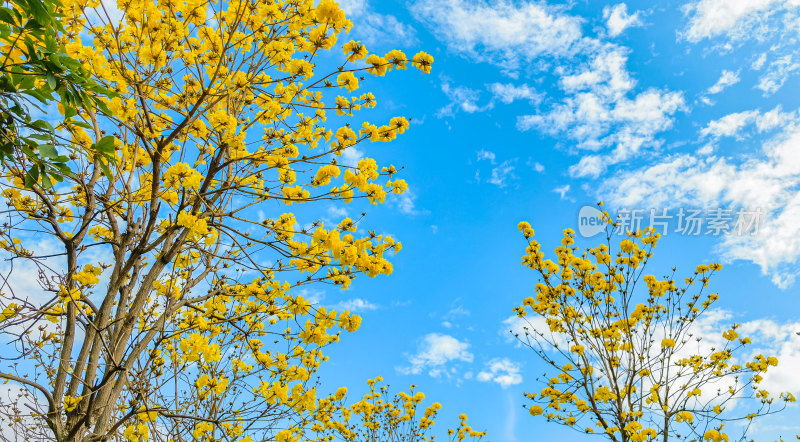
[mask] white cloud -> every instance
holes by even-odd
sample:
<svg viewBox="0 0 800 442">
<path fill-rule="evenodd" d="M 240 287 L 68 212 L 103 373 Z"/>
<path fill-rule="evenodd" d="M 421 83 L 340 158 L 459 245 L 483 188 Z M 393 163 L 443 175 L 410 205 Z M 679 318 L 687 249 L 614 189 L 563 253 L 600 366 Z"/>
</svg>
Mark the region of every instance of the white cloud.
<svg viewBox="0 0 800 442">
<path fill-rule="evenodd" d="M 507 341 L 514 342 L 519 344 L 519 338 L 525 338 L 526 332 L 530 332 L 528 322 L 525 318 L 521 318 L 515 315 L 509 317 L 502 322 L 502 326 L 500 330 L 501 335 L 505 337 Z"/>
<path fill-rule="evenodd" d="M 355 146 L 350 146 L 342 152 L 342 155 L 338 159 L 339 164 L 349 167 L 356 167 L 359 161 L 364 158 L 364 153 Z"/>
<path fill-rule="evenodd" d="M 719 119 L 709 122 L 707 126 L 703 128 L 700 132 L 702 136 L 706 137 L 710 136 L 716 138 L 727 136 L 734 136 L 745 126 L 755 120 L 759 116 L 759 111 L 745 111 L 743 112 L 729 114 Z"/>
<path fill-rule="evenodd" d="M 458 111 L 473 113 L 491 109 L 498 103 L 511 103 L 517 100 L 528 100 L 535 109 L 518 118 L 517 127 L 521 130 L 537 129 L 542 132 L 576 141 L 575 148 L 599 153 L 588 155 L 568 170 L 573 177 L 596 177 L 610 166 L 626 161 L 644 149 L 660 147 L 661 143 L 655 136 L 672 126 L 674 113 L 685 108 L 683 93 L 651 88 L 641 91 L 634 91 L 636 83 L 627 71 L 628 49 L 582 35 L 582 18 L 567 14 L 563 8 L 550 6 L 543 2 L 532 2 L 444 0 L 417 0 L 410 8 L 411 12 L 453 49 L 475 60 L 494 63 L 513 75 L 522 62 L 537 61 L 539 70 L 552 61 L 560 63 L 552 72 L 560 78 L 559 84 L 565 96 L 561 99 L 547 101 L 529 85 L 493 83 L 486 85 L 492 96 L 486 103 L 479 102 L 481 91 L 465 87 L 454 87 L 445 81 L 441 89 L 450 97 L 450 103 L 439 111 L 439 116 L 452 116 Z M 632 26 L 639 23 L 639 13 L 629 14 L 624 3 L 606 10 L 606 17 L 615 31 L 622 32 L 623 26 Z M 495 183 L 504 186 L 503 172 L 512 172 L 509 163 L 505 169 L 497 169 Z M 537 109 L 545 101 L 548 108 Z"/>
<path fill-rule="evenodd" d="M 410 366 L 398 368 L 399 371 L 406 374 L 420 374 L 426 371 L 431 377 L 439 377 L 443 375 L 450 377 L 456 370 L 452 367 L 448 367 L 448 363 L 461 361 L 467 363 L 472 362 L 474 358 L 473 354 L 469 350 L 469 344 L 461 341 L 454 337 L 446 334 L 431 333 L 423 336 L 423 341 L 419 348 L 417 353 L 409 357 Z"/>
<path fill-rule="evenodd" d="M 764 75 L 760 77 L 759 82 L 756 87 L 764 92 L 764 95 L 771 95 L 781 88 L 792 73 L 800 69 L 800 63 L 792 61 L 792 55 L 786 55 L 774 61 L 768 66 L 767 71 Z"/>
<path fill-rule="evenodd" d="M 643 24 L 640 18 L 640 11 L 633 14 L 628 14 L 627 5 L 624 3 L 620 3 L 613 6 L 606 6 L 603 10 L 603 17 L 606 21 L 609 35 L 612 37 L 618 36 L 628 28 L 631 27 L 640 26 Z"/>
<path fill-rule="evenodd" d="M 441 89 L 449 99 L 449 103 L 437 112 L 437 117 L 453 117 L 458 110 L 468 113 L 474 113 L 487 111 L 493 109 L 498 101 L 504 104 L 509 104 L 519 100 L 525 100 L 534 105 L 541 102 L 543 96 L 526 84 L 518 85 L 494 82 L 486 85 L 487 90 L 491 93 L 491 98 L 483 105 L 479 105 L 481 90 L 460 86 L 451 86 L 449 78 L 443 78 Z"/>
<path fill-rule="evenodd" d="M 574 72 L 562 76 L 560 84 L 566 95 L 562 102 L 556 104 L 547 112 L 518 117 L 517 127 L 521 130 L 537 129 L 548 134 L 575 140 L 577 149 L 594 151 L 609 150 L 602 154 L 584 155 L 579 163 L 571 166 L 568 170 L 573 177 L 597 177 L 609 166 L 626 161 L 645 148 L 657 147 L 662 143 L 655 136 L 672 126 L 674 113 L 685 108 L 685 100 L 681 92 L 664 91 L 652 88 L 631 96 L 635 83 L 626 69 L 627 58 L 626 49 L 613 45 L 605 45 L 594 54 L 588 63 L 578 67 Z"/>
<path fill-rule="evenodd" d="M 441 89 L 449 99 L 449 103 L 437 111 L 436 116 L 440 118 L 447 117 L 454 117 L 457 111 L 472 113 L 483 112 L 493 109 L 498 101 L 504 104 L 510 104 L 518 100 L 526 100 L 532 104 L 538 104 L 542 99 L 542 95 L 536 92 L 533 88 L 526 84 L 518 85 L 499 83 L 493 83 L 485 85 L 492 97 L 483 105 L 479 104 L 482 91 L 462 86 L 452 86 L 449 78 L 443 77 Z"/>
<path fill-rule="evenodd" d="M 463 320 L 463 317 L 470 316 L 471 312 L 460 305 L 459 305 L 449 310 L 446 314 L 442 316 L 443 320 L 442 325 L 446 328 L 458 327 Z"/>
<path fill-rule="evenodd" d="M 440 118 L 447 117 L 453 117 L 456 111 L 462 111 L 468 113 L 472 113 L 481 112 L 492 108 L 494 104 L 490 102 L 483 106 L 477 104 L 480 98 L 480 91 L 462 86 L 452 86 L 448 78 L 443 78 L 441 89 L 449 99 L 450 103 L 438 111 L 436 116 Z"/>
<path fill-rule="evenodd" d="M 533 88 L 526 84 L 519 85 L 496 83 L 492 83 L 488 85 L 488 89 L 493 93 L 493 99 L 499 100 L 505 104 L 510 104 L 517 100 L 527 100 L 534 104 L 539 103 L 542 99 L 542 95 L 536 92 Z"/>
<path fill-rule="evenodd" d="M 477 152 L 477 160 L 479 161 L 484 160 L 488 160 L 491 164 L 495 164 L 496 156 L 494 152 L 489 151 L 482 149 L 481 150 Z"/>
<path fill-rule="evenodd" d="M 689 17 L 688 27 L 683 34 L 686 39 L 693 42 L 722 35 L 734 39 L 738 39 L 751 36 L 757 33 L 758 25 L 764 22 L 766 17 L 775 12 L 774 7 L 783 0 L 700 0 L 688 4 L 684 7 L 684 11 Z"/>
<path fill-rule="evenodd" d="M 781 88 L 790 77 L 800 72 L 800 64 L 796 61 L 800 56 L 800 50 L 797 45 L 797 39 L 800 28 L 798 24 L 800 2 L 796 0 L 696 0 L 687 5 L 684 10 L 689 17 L 688 27 L 682 35 L 689 41 L 696 42 L 708 38 L 718 39 L 722 50 L 731 50 L 747 42 L 754 42 L 760 45 L 753 52 L 750 68 L 757 71 L 767 67 L 755 87 L 763 91 L 764 96 L 772 95 Z"/>
<path fill-rule="evenodd" d="M 338 0 L 339 5 L 346 13 L 348 18 L 354 22 L 353 35 L 369 46 L 383 45 L 402 46 L 409 46 L 417 43 L 416 32 L 414 28 L 401 22 L 395 16 L 374 12 L 368 0 Z"/>
<path fill-rule="evenodd" d="M 329 216 L 335 219 L 342 219 L 349 216 L 347 208 L 340 206 L 331 205 L 327 210 Z M 264 219 L 263 215 L 260 219 Z"/>
<path fill-rule="evenodd" d="M 470 316 L 471 312 L 463 307 L 463 306 L 460 305 L 453 308 L 449 311 L 445 317 L 451 318 L 455 318 L 461 316 Z"/>
<path fill-rule="evenodd" d="M 434 34 L 451 48 L 468 56 L 491 62 L 509 69 L 517 69 L 519 57 L 529 60 L 545 55 L 561 55 L 569 53 L 581 37 L 581 19 L 563 14 L 560 8 L 550 6 L 543 2 L 529 2 L 519 3 L 502 0 L 495 1 L 437 0 L 418 0 L 409 7 L 413 15 L 428 26 Z"/>
<path fill-rule="evenodd" d="M 305 288 L 301 288 L 303 289 L 296 290 L 296 294 L 306 299 L 313 304 L 318 304 L 322 302 L 326 295 L 325 291 L 320 290 L 316 290 Z"/>
<path fill-rule="evenodd" d="M 337 311 L 348 310 L 355 312 L 362 312 L 374 310 L 378 309 L 380 306 L 372 303 L 366 300 L 359 298 L 355 298 L 340 302 L 334 307 Z"/>
<path fill-rule="evenodd" d="M 767 57 L 766 53 L 761 53 L 757 59 L 755 59 L 751 65 L 751 69 L 755 70 L 759 70 L 763 68 L 764 64 L 766 63 Z"/>
<path fill-rule="evenodd" d="M 567 184 L 566 185 L 560 186 L 553 189 L 553 192 L 557 193 L 560 195 L 560 199 L 566 199 L 566 195 L 569 191 L 570 190 L 570 186 L 571 185 Z"/>
<path fill-rule="evenodd" d="M 0 440 L 34 440 L 30 437 L 35 433 L 38 437 L 45 431 L 43 419 L 35 418 L 35 411 L 44 412 L 48 409 L 47 401 L 39 390 L 10 381 L 0 384 L 0 412 L 5 416 L 14 416 L 20 420 L 6 420 L 0 428 Z M 20 373 L 19 374 L 28 378 L 28 374 Z"/>
<path fill-rule="evenodd" d="M 715 84 L 710 87 L 707 91 L 708 94 L 716 94 L 721 92 L 726 88 L 739 82 L 740 80 L 739 75 L 739 71 L 735 72 L 727 70 L 723 70 L 721 75 Z"/>
<path fill-rule="evenodd" d="M 116 1 L 112 0 L 101 0 L 100 5 L 94 8 L 87 8 L 86 15 L 89 22 L 93 25 L 98 25 L 99 23 L 110 24 L 117 30 L 123 23 L 122 23 L 125 13 L 121 10 L 119 8 Z"/>
<path fill-rule="evenodd" d="M 779 105 L 770 111 L 763 113 L 757 110 L 752 110 L 729 114 L 708 123 L 700 132 L 701 136 L 716 139 L 723 137 L 735 137 L 741 139 L 743 134 L 743 129 L 752 124 L 759 132 L 765 132 L 784 125 L 796 118 L 796 112 L 787 113 L 782 111 L 782 107 Z"/>
<path fill-rule="evenodd" d="M 486 368 L 477 374 L 477 380 L 484 382 L 494 382 L 498 384 L 504 389 L 510 386 L 520 384 L 523 379 L 520 373 L 521 369 L 520 365 L 506 358 L 500 359 L 493 359 L 486 364 Z"/>
<path fill-rule="evenodd" d="M 605 98 L 619 98 L 632 89 L 635 83 L 630 77 L 626 68 L 627 58 L 627 50 L 619 46 L 607 45 L 592 55 L 590 63 L 578 68 L 578 72 L 571 75 L 566 75 L 561 78 L 561 87 L 567 93 L 592 92 L 596 95 Z"/>
<path fill-rule="evenodd" d="M 416 202 L 417 195 L 409 186 L 403 194 L 397 195 L 393 194 L 391 195 L 393 203 L 392 204 L 396 206 L 401 213 L 408 215 L 416 215 L 420 213 L 420 211 L 416 206 Z"/>
<path fill-rule="evenodd" d="M 526 163 L 529 167 L 530 167 L 535 171 L 540 173 L 545 171 L 545 166 L 538 162 L 533 161 L 529 159 Z"/>
<path fill-rule="evenodd" d="M 723 70 L 720 76 L 720 78 L 699 97 L 698 96 L 699 101 L 706 105 L 711 106 L 716 103 L 708 96 L 718 94 L 727 88 L 740 82 L 739 71 L 734 72 L 727 70 Z"/>
<path fill-rule="evenodd" d="M 507 184 L 507 180 L 511 178 L 515 178 L 513 172 L 516 168 L 512 165 L 515 160 L 506 160 L 497 166 L 493 168 L 491 172 L 491 177 L 487 181 L 492 184 L 496 185 L 497 187 L 504 188 Z"/>
<path fill-rule="evenodd" d="M 777 108 L 765 113 L 747 113 L 747 125 L 753 125 L 757 131 L 767 131 L 783 125 L 783 129 L 762 143 L 760 152 L 749 152 L 743 159 L 735 156 L 698 158 L 690 154 L 675 155 L 641 169 L 624 173 L 604 183 L 599 192 L 619 207 L 633 207 L 646 203 L 648 207 L 674 207 L 681 205 L 696 207 L 723 207 L 738 211 L 754 211 L 759 208 L 762 213 L 756 234 L 738 234 L 734 231 L 722 237 L 718 247 L 721 257 L 727 261 L 740 260 L 752 262 L 760 266 L 763 274 L 769 274 L 776 285 L 785 288 L 792 284 L 797 273 L 800 255 L 800 181 L 800 120 L 795 112 L 785 113 Z M 710 125 L 705 129 L 710 135 L 729 136 L 740 136 L 745 125 L 739 123 L 737 116 L 731 124 Z"/>
</svg>

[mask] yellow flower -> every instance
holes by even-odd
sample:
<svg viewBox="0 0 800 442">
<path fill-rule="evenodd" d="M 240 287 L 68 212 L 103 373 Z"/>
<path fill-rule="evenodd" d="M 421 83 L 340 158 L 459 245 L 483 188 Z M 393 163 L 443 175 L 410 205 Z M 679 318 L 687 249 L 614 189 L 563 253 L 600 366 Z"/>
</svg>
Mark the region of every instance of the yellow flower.
<svg viewBox="0 0 800 442">
<path fill-rule="evenodd" d="M 385 59 L 375 54 L 372 54 L 367 57 L 366 62 L 369 66 L 367 69 L 368 73 L 378 76 L 384 76 L 389 68 L 389 62 Z"/>
<path fill-rule="evenodd" d="M 337 83 L 340 88 L 346 88 L 349 92 L 353 92 L 359 88 L 359 82 L 356 76 L 352 72 L 348 71 L 340 73 L 337 77 Z"/>
<path fill-rule="evenodd" d="M 631 253 L 635 250 L 635 245 L 631 240 L 627 239 L 626 239 L 620 242 L 620 249 L 625 253 Z"/>
<path fill-rule="evenodd" d="M 430 73 L 433 61 L 435 61 L 431 55 L 424 52 L 419 52 L 413 57 L 412 61 L 412 65 L 424 73 Z"/>
<path fill-rule="evenodd" d="M 704 440 L 714 442 L 727 442 L 729 439 L 727 435 L 716 430 L 707 430 L 704 435 Z"/>
<path fill-rule="evenodd" d="M 347 60 L 353 62 L 362 59 L 367 56 L 368 52 L 365 46 L 359 41 L 352 40 L 343 45 L 343 51 L 347 56 Z"/>
<path fill-rule="evenodd" d="M 64 399 L 64 407 L 65 411 L 70 412 L 74 410 L 82 400 L 82 397 L 73 397 L 65 394 Z"/>
<path fill-rule="evenodd" d="M 683 422 L 685 421 L 692 424 L 694 417 L 692 413 L 688 411 L 681 411 L 676 414 L 676 421 L 679 422 Z"/>
</svg>

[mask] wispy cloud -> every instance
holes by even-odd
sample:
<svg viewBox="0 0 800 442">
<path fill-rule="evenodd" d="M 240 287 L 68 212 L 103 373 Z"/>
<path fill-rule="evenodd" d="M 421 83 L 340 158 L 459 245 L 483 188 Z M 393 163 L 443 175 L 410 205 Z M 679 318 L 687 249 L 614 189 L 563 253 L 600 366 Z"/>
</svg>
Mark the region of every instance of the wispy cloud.
<svg viewBox="0 0 800 442">
<path fill-rule="evenodd" d="M 353 312 L 363 312 L 375 310 L 381 306 L 360 298 L 353 298 L 341 302 L 335 305 L 334 308 L 339 311 L 345 310 L 349 310 Z"/>
<path fill-rule="evenodd" d="M 355 24 L 352 36 L 361 40 L 369 46 L 384 46 L 388 45 L 405 47 L 414 45 L 418 43 L 415 28 L 399 21 L 395 16 L 376 12 L 368 0 L 339 0 L 340 7 L 345 11 L 348 17 Z"/>
<path fill-rule="evenodd" d="M 708 38 L 724 35 L 732 39 L 740 39 L 749 37 L 756 33 L 761 33 L 765 31 L 759 28 L 764 22 L 763 18 L 774 12 L 771 8 L 783 2 L 783 0 L 699 0 L 687 4 L 684 8 L 684 12 L 689 18 L 688 25 L 682 36 L 690 41 L 695 42 Z"/>
<path fill-rule="evenodd" d="M 495 108 L 498 102 L 508 105 L 516 101 L 525 101 L 533 105 L 540 103 L 544 96 L 527 84 L 498 83 L 498 82 L 486 84 L 486 89 L 491 97 L 480 105 L 482 90 L 459 86 L 453 86 L 449 78 L 443 76 L 441 89 L 449 99 L 449 103 L 437 111 L 436 116 L 440 118 L 447 117 L 454 117 L 457 112 L 473 113 L 484 112 Z"/>
<path fill-rule="evenodd" d="M 519 159 L 515 158 L 503 161 L 497 165 L 496 155 L 494 152 L 482 149 L 477 152 L 477 158 L 478 162 L 487 161 L 493 166 L 489 172 L 489 176 L 485 181 L 498 187 L 503 188 L 507 186 L 511 180 L 518 179 L 514 173 L 515 169 L 515 163 Z M 482 182 L 481 169 L 477 169 L 475 175 L 476 182 Z"/>
<path fill-rule="evenodd" d="M 533 88 L 526 84 L 516 85 L 509 83 L 500 83 L 495 82 L 486 86 L 492 94 L 494 100 L 498 100 L 505 104 L 510 104 L 518 100 L 525 100 L 533 104 L 536 104 L 542 101 L 543 95 L 539 93 Z"/>
<path fill-rule="evenodd" d="M 728 87 L 738 83 L 740 80 L 739 71 L 735 72 L 727 70 L 723 70 L 720 77 L 715 84 L 710 87 L 706 92 L 708 94 L 717 94 L 721 92 Z"/>
<path fill-rule="evenodd" d="M 477 161 L 488 160 L 491 164 L 495 164 L 496 156 L 497 155 L 493 152 L 482 149 L 477 152 Z"/>
<path fill-rule="evenodd" d="M 523 379 L 521 373 L 521 366 L 507 358 L 498 358 L 487 362 L 484 370 L 478 373 L 476 379 L 482 382 L 492 382 L 496 383 L 505 389 L 510 386 L 520 384 Z"/>
<path fill-rule="evenodd" d="M 496 64 L 504 68 L 513 70 L 519 67 L 520 56 L 527 60 L 532 60 L 542 55 L 569 53 L 582 36 L 581 19 L 564 13 L 562 9 L 542 2 L 529 2 L 519 3 L 500 0 L 491 2 L 472 2 L 464 0 L 418 0 L 409 7 L 416 18 L 428 26 L 434 34 L 452 49 L 472 58 L 476 58 Z"/>
<path fill-rule="evenodd" d="M 446 334 L 431 333 L 424 336 L 417 352 L 409 357 L 410 366 L 399 367 L 398 371 L 405 374 L 420 374 L 424 372 L 433 377 L 450 377 L 456 373 L 456 368 L 449 364 L 456 362 L 464 362 L 471 363 L 475 357 L 469 350 L 470 345 L 466 342 L 461 341 L 454 337 Z"/>
<path fill-rule="evenodd" d="M 562 199 L 563 200 L 567 198 L 567 194 L 570 190 L 570 186 L 571 185 L 567 184 L 555 188 L 554 187 L 553 192 L 559 194 L 561 200 Z"/>
<path fill-rule="evenodd" d="M 537 129 L 545 133 L 577 141 L 577 149 L 608 152 L 584 155 L 578 163 L 571 166 L 568 173 L 575 177 L 597 177 L 610 166 L 626 161 L 643 149 L 661 146 L 661 140 L 656 136 L 672 126 L 674 113 L 685 108 L 683 93 L 650 88 L 638 93 L 634 91 L 635 81 L 628 74 L 626 49 L 613 45 L 603 47 L 591 57 L 589 62 L 581 65 L 561 78 L 560 85 L 566 95 L 562 101 L 552 106 L 549 111 L 518 117 L 517 127 L 521 130 Z"/>
<path fill-rule="evenodd" d="M 800 63 L 793 61 L 793 56 L 790 54 L 775 60 L 768 65 L 766 73 L 760 77 L 759 82 L 756 87 L 764 92 L 766 96 L 771 95 L 778 91 L 785 83 L 791 74 L 800 70 Z"/>
<path fill-rule="evenodd" d="M 447 117 L 453 117 L 457 111 L 469 113 L 474 113 L 483 111 L 489 109 L 494 105 L 490 102 L 482 106 L 478 105 L 482 91 L 461 86 L 453 86 L 448 78 L 443 78 L 441 88 L 450 101 L 447 105 L 440 109 L 435 115 L 440 118 Z"/>
<path fill-rule="evenodd" d="M 641 13 L 637 11 L 633 14 L 629 14 L 625 3 L 620 3 L 613 6 L 606 6 L 603 10 L 603 18 L 606 19 L 606 23 L 608 30 L 609 36 L 615 37 L 621 34 L 630 27 L 643 26 L 640 15 Z"/>
<path fill-rule="evenodd" d="M 417 195 L 413 189 L 409 186 L 403 194 L 397 195 L 392 194 L 390 197 L 391 204 L 395 207 L 402 213 L 406 215 L 417 215 L 426 212 L 424 209 L 419 209 L 416 205 Z"/>
</svg>

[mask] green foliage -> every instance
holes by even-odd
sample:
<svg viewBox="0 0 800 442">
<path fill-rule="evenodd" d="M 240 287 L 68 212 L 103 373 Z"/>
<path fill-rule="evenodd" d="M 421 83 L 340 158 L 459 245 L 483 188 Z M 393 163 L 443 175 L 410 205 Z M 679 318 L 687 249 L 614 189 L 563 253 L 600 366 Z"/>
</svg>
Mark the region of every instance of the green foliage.
<svg viewBox="0 0 800 442">
<path fill-rule="evenodd" d="M 115 95 L 93 81 L 79 62 L 68 56 L 58 42 L 58 34 L 61 30 L 60 15 L 56 11 L 57 3 L 53 0 L 13 0 L 0 7 L 0 45 L 3 49 L 0 70 L 0 156 L 4 167 L 18 167 L 26 170 L 25 187 L 31 187 L 35 182 L 47 188 L 72 173 L 67 164 L 71 147 L 68 140 L 59 136 L 58 127 L 43 119 L 33 119 L 30 108 L 35 108 L 41 113 L 46 113 L 42 108 L 55 103 L 59 104 L 64 116 L 58 116 L 58 124 L 87 125 L 72 120 L 80 107 L 96 109 L 100 112 L 109 113 L 108 109 L 97 97 Z M 94 146 L 96 152 L 108 161 L 113 159 L 112 150 L 102 148 L 114 139 L 108 137 Z M 51 122 L 55 119 L 48 115 Z"/>
</svg>

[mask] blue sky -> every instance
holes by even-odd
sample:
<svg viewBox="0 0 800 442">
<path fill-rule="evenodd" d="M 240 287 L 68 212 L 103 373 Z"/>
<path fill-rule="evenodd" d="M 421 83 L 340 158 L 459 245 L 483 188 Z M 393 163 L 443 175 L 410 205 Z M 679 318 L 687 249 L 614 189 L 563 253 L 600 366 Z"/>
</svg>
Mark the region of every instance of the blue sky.
<svg viewBox="0 0 800 442">
<path fill-rule="evenodd" d="M 782 363 L 768 381 L 784 390 L 800 393 L 800 327 L 797 272 L 800 253 L 800 28 L 798 0 L 711 0 L 652 2 L 506 2 L 459 0 L 420 0 L 412 2 L 349 0 L 341 2 L 356 26 L 350 34 L 378 53 L 397 47 L 412 54 L 423 49 L 436 57 L 432 74 L 395 73 L 384 79 L 369 78 L 363 85 L 377 95 L 379 106 L 366 117 L 377 122 L 399 114 L 412 118 L 412 129 L 392 144 L 359 145 L 361 154 L 401 167 L 411 191 L 381 207 L 330 207 L 330 220 L 367 211 L 363 226 L 391 234 L 404 243 L 404 250 L 394 258 L 394 275 L 375 279 L 359 278 L 348 291 L 321 290 L 310 294 L 326 304 L 352 308 L 364 317 L 362 328 L 328 350 L 331 358 L 323 373 L 327 385 L 364 386 L 367 379 L 381 374 L 396 391 L 413 384 L 445 406 L 439 425 L 454 423 L 459 412 L 467 412 L 474 427 L 489 431 L 489 441 L 584 440 L 588 437 L 526 414 L 522 392 L 540 389 L 534 378 L 544 370 L 533 354 L 509 340 L 511 309 L 532 292 L 537 278 L 518 263 L 526 245 L 515 227 L 519 221 L 530 220 L 546 250 L 555 247 L 564 228 L 577 228 L 579 208 L 603 200 L 612 211 L 639 210 L 646 222 L 651 210 L 699 209 L 704 217 L 721 208 L 731 224 L 738 214 L 760 213 L 755 235 L 730 233 L 677 234 L 675 217 L 659 247 L 650 272 L 661 275 L 674 266 L 688 275 L 698 264 L 716 261 L 726 264 L 711 285 L 722 297 L 708 325 L 721 331 L 735 321 L 751 332 L 760 349 L 776 355 Z M 800 412 L 794 408 L 753 426 L 755 441 L 800 434 Z M 579 240 L 579 245 L 595 245 L 598 237 Z"/>
</svg>

